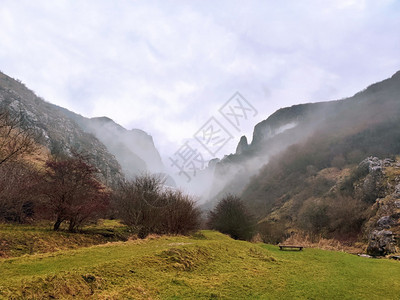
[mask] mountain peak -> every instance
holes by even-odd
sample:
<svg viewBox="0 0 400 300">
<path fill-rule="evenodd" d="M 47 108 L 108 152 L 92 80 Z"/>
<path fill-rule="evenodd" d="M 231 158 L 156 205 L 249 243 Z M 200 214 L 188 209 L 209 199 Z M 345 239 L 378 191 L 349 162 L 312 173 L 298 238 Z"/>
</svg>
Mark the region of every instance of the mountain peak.
<svg viewBox="0 0 400 300">
<path fill-rule="evenodd" d="M 236 149 L 236 154 L 241 154 L 247 151 L 249 146 L 248 143 L 247 138 L 244 134 L 244 136 L 242 136 Z"/>
</svg>

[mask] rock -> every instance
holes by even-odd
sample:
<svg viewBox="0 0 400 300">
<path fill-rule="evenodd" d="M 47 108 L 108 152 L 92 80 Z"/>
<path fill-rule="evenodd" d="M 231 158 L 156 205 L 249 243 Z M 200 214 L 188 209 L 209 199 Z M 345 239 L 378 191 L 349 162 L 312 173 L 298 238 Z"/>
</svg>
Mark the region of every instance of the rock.
<svg viewBox="0 0 400 300">
<path fill-rule="evenodd" d="M 370 258 L 374 258 L 372 256 L 365 254 L 358 254 L 359 257 Z"/>
<path fill-rule="evenodd" d="M 394 203 L 397 209 L 398 207 L 400 210 L 400 201 L 395 201 Z"/>
<path fill-rule="evenodd" d="M 246 136 L 242 136 L 238 145 L 236 149 L 236 154 L 241 154 L 247 151 L 249 146 L 248 143 Z"/>
<path fill-rule="evenodd" d="M 369 242 L 367 250 L 367 254 L 374 256 L 384 256 L 388 254 L 396 252 L 395 251 L 394 236 L 392 232 L 392 231 L 383 230 L 377 231 L 379 230 L 375 230 L 370 234 L 369 238 Z"/>
<path fill-rule="evenodd" d="M 377 221 L 378 229 L 382 230 L 383 229 L 388 229 L 392 227 L 395 223 L 394 219 L 390 216 L 383 216 Z"/>
<path fill-rule="evenodd" d="M 395 162 L 394 160 L 389 158 L 385 158 L 383 161 L 383 165 L 386 167 L 388 167 L 393 166 L 391 165 Z"/>
<path fill-rule="evenodd" d="M 400 184 L 399 184 L 395 186 L 395 190 L 394 195 L 395 198 L 400 199 Z"/>
<path fill-rule="evenodd" d="M 211 159 L 208 164 L 208 168 L 214 168 L 220 161 L 220 159 L 218 158 L 213 158 L 215 159 Z"/>
<path fill-rule="evenodd" d="M 360 163 L 359 167 L 368 167 L 369 174 L 370 173 L 381 172 L 384 165 L 383 161 L 376 157 L 369 157 L 365 159 Z"/>
</svg>

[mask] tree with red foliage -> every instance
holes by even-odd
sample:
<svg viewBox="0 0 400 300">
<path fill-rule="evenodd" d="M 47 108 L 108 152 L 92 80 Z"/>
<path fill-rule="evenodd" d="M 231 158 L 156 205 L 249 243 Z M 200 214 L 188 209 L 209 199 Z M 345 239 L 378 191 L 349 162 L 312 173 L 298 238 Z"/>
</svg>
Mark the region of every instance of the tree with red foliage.
<svg viewBox="0 0 400 300">
<path fill-rule="evenodd" d="M 94 167 L 90 165 L 82 155 L 75 154 L 70 158 L 60 160 L 56 159 L 47 161 L 46 166 L 45 182 L 44 193 L 45 197 L 43 209 L 49 216 L 55 220 L 54 226 L 54 230 L 58 230 L 63 222 L 67 221 L 69 225 L 69 232 L 75 231 L 85 223 L 98 217 L 100 213 L 104 212 L 108 206 L 109 194 L 104 186 L 96 179 L 95 175 L 97 171 Z"/>
</svg>

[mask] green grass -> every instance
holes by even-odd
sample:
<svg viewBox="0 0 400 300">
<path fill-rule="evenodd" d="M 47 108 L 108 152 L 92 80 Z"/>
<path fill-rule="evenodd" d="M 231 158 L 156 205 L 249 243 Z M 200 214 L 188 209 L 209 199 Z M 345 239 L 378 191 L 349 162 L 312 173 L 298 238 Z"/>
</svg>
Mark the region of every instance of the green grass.
<svg viewBox="0 0 400 300">
<path fill-rule="evenodd" d="M 87 226 L 83 228 L 82 232 L 78 233 L 69 233 L 64 230 L 56 232 L 52 230 L 52 224 L 48 223 L 44 223 L 32 225 L 0 224 L 0 258 L 14 257 L 42 253 L 78 248 L 122 240 L 126 240 L 130 234 L 127 228 L 115 220 L 102 220 L 97 224 Z"/>
<path fill-rule="evenodd" d="M 204 231 L 190 237 L 167 237 L 112 243 L 73 250 L 67 250 L 0 260 L 0 298 L 31 299 L 54 298 L 67 299 L 71 298 L 108 299 L 297 299 L 399 299 L 400 291 L 400 263 L 395 261 L 362 258 L 346 253 L 309 249 L 300 252 L 288 251 L 279 251 L 276 246 L 236 241 L 216 232 Z"/>
</svg>

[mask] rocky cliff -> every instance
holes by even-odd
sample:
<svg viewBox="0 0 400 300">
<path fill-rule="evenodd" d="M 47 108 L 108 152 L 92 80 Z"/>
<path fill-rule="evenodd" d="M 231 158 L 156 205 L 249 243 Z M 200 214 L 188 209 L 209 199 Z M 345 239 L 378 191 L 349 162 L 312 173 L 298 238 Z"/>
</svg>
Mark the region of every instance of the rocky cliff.
<svg viewBox="0 0 400 300">
<path fill-rule="evenodd" d="M 162 171 L 163 167 L 159 153 L 155 148 L 151 136 L 140 130 L 127 130 L 107 118 L 86 118 L 58 106 L 52 104 L 37 96 L 22 83 L 0 72 L 0 106 L 4 107 L 14 113 L 19 114 L 23 117 L 25 125 L 34 128 L 42 134 L 39 142 L 49 149 L 49 153 L 56 154 L 60 153 L 69 155 L 73 150 L 90 155 L 91 162 L 100 170 L 102 181 L 111 186 L 116 185 L 123 177 L 125 172 L 129 177 L 144 171 L 157 172 Z"/>
<path fill-rule="evenodd" d="M 116 123 L 111 119 L 107 117 L 87 118 L 62 108 L 59 108 L 63 113 L 77 123 L 84 131 L 92 134 L 101 141 L 116 158 L 122 167 L 123 172 L 130 178 L 146 171 L 153 173 L 159 173 L 164 171 L 164 167 L 159 153 L 154 144 L 152 137 L 145 132 L 139 129 L 128 130 Z"/>
<path fill-rule="evenodd" d="M 251 177 L 257 174 L 262 167 L 269 163 L 270 159 L 281 153 L 293 145 L 304 143 L 315 136 L 336 137 L 343 139 L 358 135 L 367 135 L 366 131 L 379 125 L 388 124 L 400 116 L 400 72 L 396 72 L 391 78 L 372 85 L 352 97 L 340 100 L 316 103 L 302 104 L 280 109 L 265 120 L 255 126 L 251 143 L 249 145 L 246 137 L 242 137 L 237 147 L 236 153 L 227 156 L 218 163 L 215 171 L 214 186 L 211 193 L 210 198 L 217 198 L 229 191 L 240 193 L 249 182 Z M 370 147 L 359 151 L 365 152 L 365 156 L 374 154 Z M 351 152 L 358 149 L 347 149 Z"/>
</svg>

